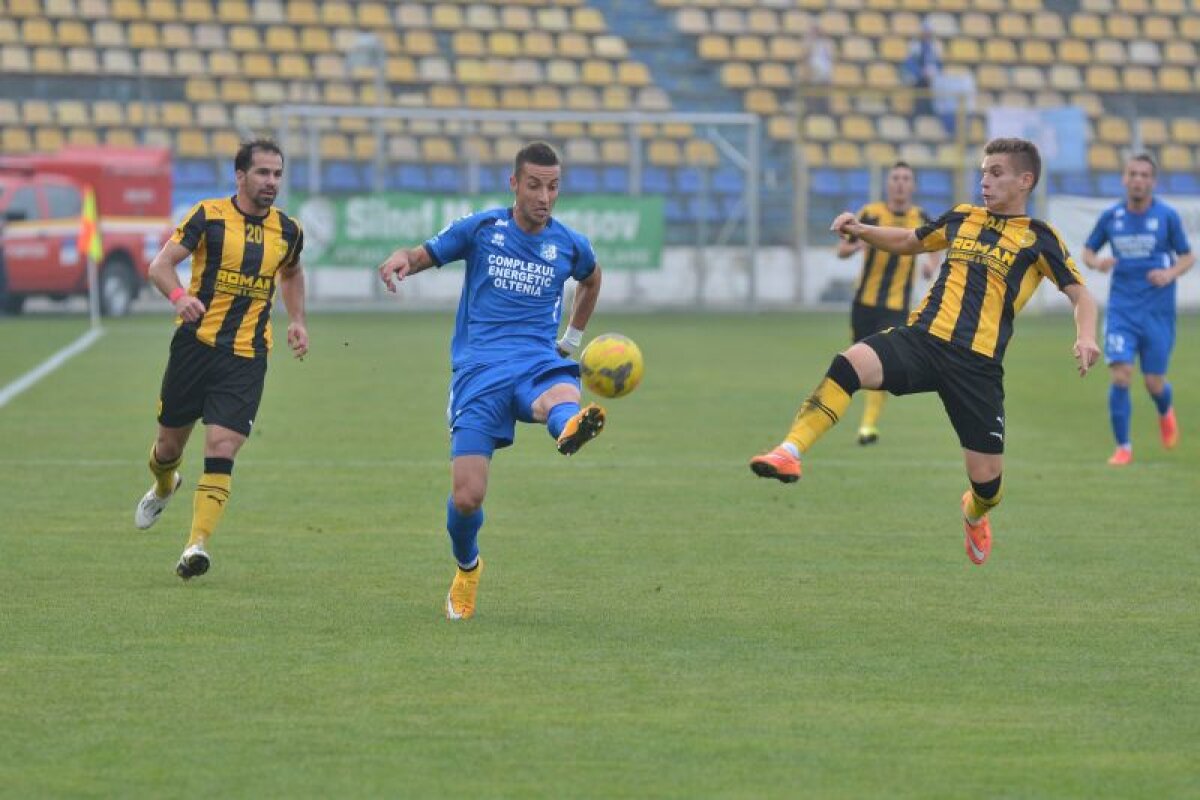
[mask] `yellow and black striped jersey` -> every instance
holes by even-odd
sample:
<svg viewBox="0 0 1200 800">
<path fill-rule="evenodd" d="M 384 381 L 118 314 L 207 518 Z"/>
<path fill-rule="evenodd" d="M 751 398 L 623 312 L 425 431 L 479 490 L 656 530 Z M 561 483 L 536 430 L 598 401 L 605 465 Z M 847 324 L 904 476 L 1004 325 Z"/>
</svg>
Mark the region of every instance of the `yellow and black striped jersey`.
<svg viewBox="0 0 1200 800">
<path fill-rule="evenodd" d="M 203 301 L 207 310 L 198 322 L 186 323 L 177 317 L 176 323 L 193 330 L 199 341 L 247 357 L 265 357 L 273 344 L 269 319 L 278 271 L 297 264 L 303 245 L 303 233 L 299 223 L 273 207 L 263 216 L 252 216 L 241 211 L 232 197 L 204 200 L 193 206 L 171 239 L 193 253 L 189 293 Z"/>
<path fill-rule="evenodd" d="M 864 251 L 863 266 L 854 296 L 854 302 L 861 305 L 907 312 L 909 307 L 915 260 L 915 256 L 894 254 L 869 246 Z M 928 214 L 918 206 L 912 206 L 907 211 L 899 213 L 893 211 L 883 202 L 873 202 L 868 204 L 858 211 L 857 216 L 865 224 L 913 229 L 930 221 Z"/>
<path fill-rule="evenodd" d="M 1000 362 L 1013 331 L 1013 320 L 1045 276 L 1061 288 L 1084 281 L 1057 232 L 1048 223 L 1025 216 L 994 215 L 985 208 L 962 204 L 915 231 L 926 251 L 947 250 L 940 273 L 918 308 L 910 315 L 909 324 L 943 340 L 957 344 Z"/>
</svg>

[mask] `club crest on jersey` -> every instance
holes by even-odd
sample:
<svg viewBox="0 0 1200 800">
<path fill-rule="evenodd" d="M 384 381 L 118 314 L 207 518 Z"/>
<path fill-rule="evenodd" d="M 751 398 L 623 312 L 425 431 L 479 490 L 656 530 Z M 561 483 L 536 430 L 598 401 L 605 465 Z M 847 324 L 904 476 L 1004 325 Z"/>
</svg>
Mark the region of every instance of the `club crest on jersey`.
<svg viewBox="0 0 1200 800">
<path fill-rule="evenodd" d="M 539 254 L 542 259 L 546 261 L 552 261 L 556 259 L 557 255 L 557 248 L 555 243 L 542 243 Z"/>
<path fill-rule="evenodd" d="M 1156 218 L 1151 218 L 1146 220 L 1146 229 L 1149 231 L 1157 231 L 1159 226 L 1159 220 Z"/>
<path fill-rule="evenodd" d="M 492 245 L 498 247 L 504 247 L 505 238 L 504 234 L 499 232 L 495 232 L 492 234 L 491 243 Z"/>
</svg>

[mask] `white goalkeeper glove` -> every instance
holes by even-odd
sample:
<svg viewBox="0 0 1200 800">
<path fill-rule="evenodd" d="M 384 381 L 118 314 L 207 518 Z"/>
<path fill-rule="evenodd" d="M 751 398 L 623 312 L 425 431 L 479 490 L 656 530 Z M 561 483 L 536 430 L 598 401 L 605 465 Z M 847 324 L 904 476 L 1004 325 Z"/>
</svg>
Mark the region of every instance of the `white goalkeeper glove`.
<svg viewBox="0 0 1200 800">
<path fill-rule="evenodd" d="M 565 356 L 572 355 L 578 348 L 582 342 L 584 331 L 569 325 L 557 343 L 557 347 L 560 353 Z"/>
</svg>

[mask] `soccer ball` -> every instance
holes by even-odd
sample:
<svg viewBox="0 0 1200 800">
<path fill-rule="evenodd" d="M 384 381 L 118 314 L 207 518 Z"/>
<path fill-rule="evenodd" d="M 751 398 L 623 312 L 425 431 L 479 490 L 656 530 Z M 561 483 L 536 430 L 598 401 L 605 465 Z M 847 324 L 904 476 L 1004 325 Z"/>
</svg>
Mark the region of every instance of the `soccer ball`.
<svg viewBox="0 0 1200 800">
<path fill-rule="evenodd" d="M 644 368 L 643 356 L 637 344 L 625 336 L 615 333 L 606 333 L 594 338 L 581 353 L 580 362 L 583 383 L 594 394 L 608 398 L 616 398 L 629 394 L 638 386 L 643 376 Z"/>
</svg>

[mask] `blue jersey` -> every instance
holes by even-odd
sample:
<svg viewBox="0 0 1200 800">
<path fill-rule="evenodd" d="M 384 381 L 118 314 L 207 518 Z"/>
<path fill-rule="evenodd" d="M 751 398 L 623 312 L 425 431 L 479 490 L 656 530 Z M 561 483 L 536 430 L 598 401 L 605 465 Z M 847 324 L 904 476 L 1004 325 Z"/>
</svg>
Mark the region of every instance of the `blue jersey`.
<svg viewBox="0 0 1200 800">
<path fill-rule="evenodd" d="M 514 220 L 511 209 L 497 208 L 462 217 L 446 227 L 424 245 L 437 267 L 462 258 L 467 264 L 451 347 L 452 368 L 478 364 L 501 364 L 553 354 L 561 311 L 563 288 L 568 279 L 585 280 L 595 270 L 595 256 L 587 238 L 552 219 L 539 234 L 524 233 Z"/>
<path fill-rule="evenodd" d="M 1132 213 L 1123 201 L 1112 206 L 1102 214 L 1086 242 L 1088 248 L 1097 252 L 1106 242 L 1110 243 L 1116 263 L 1112 273 L 1108 306 L 1109 312 L 1129 312 L 1174 313 L 1176 296 L 1175 281 L 1163 287 L 1155 287 L 1147 278 L 1148 271 L 1172 267 L 1177 256 L 1191 252 L 1178 212 L 1154 198 L 1145 213 Z"/>
</svg>

